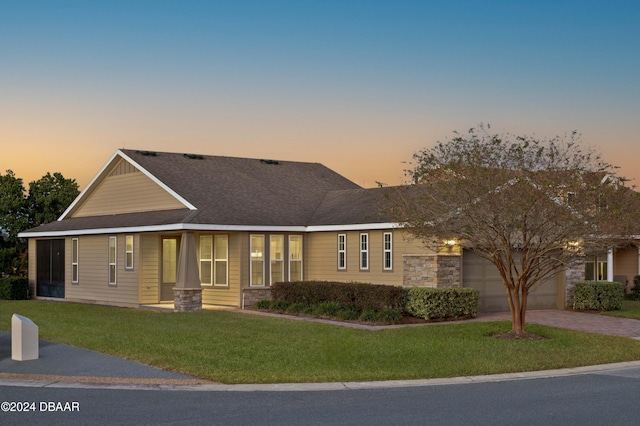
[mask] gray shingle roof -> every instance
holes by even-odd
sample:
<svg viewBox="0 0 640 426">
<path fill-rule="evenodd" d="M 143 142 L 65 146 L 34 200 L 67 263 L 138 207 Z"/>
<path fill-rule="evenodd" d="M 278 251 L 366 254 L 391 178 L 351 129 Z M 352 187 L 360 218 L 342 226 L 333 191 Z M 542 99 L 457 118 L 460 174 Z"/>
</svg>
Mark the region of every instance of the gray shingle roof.
<svg viewBox="0 0 640 426">
<path fill-rule="evenodd" d="M 174 153 L 158 153 L 149 156 L 139 151 L 123 150 L 125 154 L 197 208 L 199 212 L 189 223 L 210 224 L 284 226 L 304 226 L 309 224 L 313 215 L 328 191 L 360 188 L 359 186 L 324 166 L 318 163 L 289 162 L 215 156 L 196 156 L 197 158 Z"/>
<path fill-rule="evenodd" d="M 291 162 L 216 156 L 187 155 L 179 153 L 153 152 L 130 150 L 120 151 L 173 191 L 197 208 L 195 212 L 187 209 L 74 218 L 69 218 L 32 229 L 24 233 L 73 231 L 87 229 L 102 229 L 145 226 L 159 226 L 175 224 L 250 226 L 289 226 L 340 225 L 387 222 L 378 212 L 385 197 L 385 188 L 364 189 L 342 176 L 318 163 Z"/>
</svg>

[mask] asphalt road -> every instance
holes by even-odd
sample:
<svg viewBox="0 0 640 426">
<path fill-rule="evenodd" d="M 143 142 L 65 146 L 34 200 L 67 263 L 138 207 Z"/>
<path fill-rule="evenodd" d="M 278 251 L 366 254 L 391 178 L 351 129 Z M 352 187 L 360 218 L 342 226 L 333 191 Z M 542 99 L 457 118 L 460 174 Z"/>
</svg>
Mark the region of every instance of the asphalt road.
<svg viewBox="0 0 640 426">
<path fill-rule="evenodd" d="M 636 402 L 640 391 L 640 367 L 550 378 L 513 380 L 509 381 L 358 390 L 350 389 L 327 391 L 203 391 L 49 387 L 0 386 L 0 402 L 3 409 L 32 409 L 36 411 L 0 411 L 0 425 L 71 425 L 75 424 L 110 425 L 323 425 L 551 425 L 637 425 L 640 421 L 640 405 Z"/>
</svg>

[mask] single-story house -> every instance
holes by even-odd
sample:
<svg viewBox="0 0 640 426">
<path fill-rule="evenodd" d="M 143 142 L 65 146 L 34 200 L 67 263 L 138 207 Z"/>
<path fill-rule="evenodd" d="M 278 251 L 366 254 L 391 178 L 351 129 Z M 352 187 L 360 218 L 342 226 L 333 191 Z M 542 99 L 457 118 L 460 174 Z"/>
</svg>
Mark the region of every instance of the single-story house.
<svg viewBox="0 0 640 426">
<path fill-rule="evenodd" d="M 481 311 L 508 311 L 505 291 L 495 267 L 470 251 L 462 249 L 452 241 L 429 249 L 379 212 L 387 188 L 363 188 L 319 163 L 267 160 L 121 149 L 115 152 L 84 190 L 56 222 L 48 223 L 21 233 L 29 242 L 29 278 L 31 294 L 38 298 L 134 307 L 173 302 L 177 311 L 203 304 L 245 307 L 264 297 L 273 283 L 284 281 L 315 280 L 353 281 L 401 286 L 474 287 L 480 291 Z M 529 298 L 529 309 L 560 308 L 566 304 L 566 287 L 590 274 L 603 278 L 623 275 L 631 279 L 640 272 L 638 248 L 631 248 L 591 258 L 578 271 L 565 271 L 542 285 Z"/>
</svg>

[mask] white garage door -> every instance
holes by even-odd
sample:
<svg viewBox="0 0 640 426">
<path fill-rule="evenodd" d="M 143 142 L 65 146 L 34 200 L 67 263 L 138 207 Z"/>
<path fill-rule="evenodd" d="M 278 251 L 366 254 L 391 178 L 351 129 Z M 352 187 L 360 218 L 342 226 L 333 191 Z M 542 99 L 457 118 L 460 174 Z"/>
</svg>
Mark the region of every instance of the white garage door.
<svg viewBox="0 0 640 426">
<path fill-rule="evenodd" d="M 501 278 L 496 267 L 488 261 L 480 257 L 471 251 L 465 250 L 463 254 L 463 286 L 477 289 L 480 294 L 480 301 L 479 312 L 498 312 L 509 311 L 509 307 L 506 290 Z M 556 309 L 558 306 L 558 289 L 559 285 L 557 277 L 552 277 L 536 287 L 528 296 L 527 310 L 546 309 Z"/>
</svg>

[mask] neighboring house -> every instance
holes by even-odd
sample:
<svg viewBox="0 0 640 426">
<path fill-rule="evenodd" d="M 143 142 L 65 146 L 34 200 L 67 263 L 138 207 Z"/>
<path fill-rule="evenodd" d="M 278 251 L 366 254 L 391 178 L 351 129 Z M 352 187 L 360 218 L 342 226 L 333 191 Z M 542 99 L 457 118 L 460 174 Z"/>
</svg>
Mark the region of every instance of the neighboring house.
<svg viewBox="0 0 640 426">
<path fill-rule="evenodd" d="M 189 310 L 205 304 L 245 307 L 266 296 L 272 283 L 283 281 L 316 280 L 354 281 L 404 286 L 454 287 L 465 286 L 480 289 L 481 311 L 508 310 L 504 289 L 494 266 L 452 242 L 428 249 L 379 212 L 388 188 L 364 189 L 321 164 L 130 150 L 123 149 L 116 152 L 58 220 L 21 233 L 29 242 L 29 282 L 34 297 L 135 307 L 166 302 L 175 304 L 176 310 Z M 529 309 L 564 307 L 566 285 L 584 277 L 583 269 L 559 275 L 545 283 L 530 296 Z M 638 250 L 634 248 L 636 265 L 631 267 L 628 250 L 621 252 L 625 269 L 619 274 L 631 278 L 638 273 Z M 615 271 L 611 253 L 605 266 L 600 259 L 593 262 L 593 271 L 605 269 L 611 279 Z"/>
</svg>

